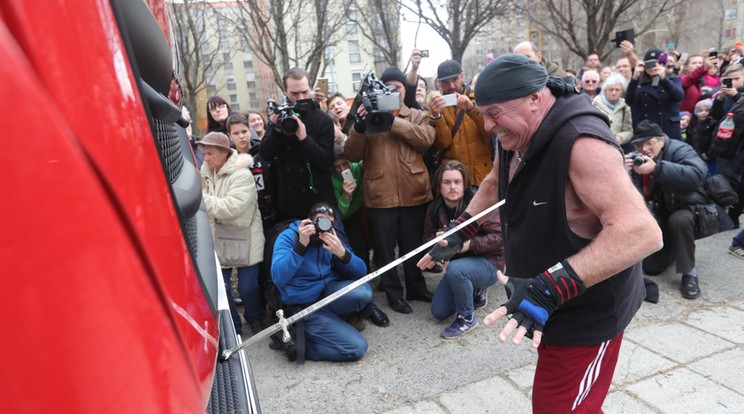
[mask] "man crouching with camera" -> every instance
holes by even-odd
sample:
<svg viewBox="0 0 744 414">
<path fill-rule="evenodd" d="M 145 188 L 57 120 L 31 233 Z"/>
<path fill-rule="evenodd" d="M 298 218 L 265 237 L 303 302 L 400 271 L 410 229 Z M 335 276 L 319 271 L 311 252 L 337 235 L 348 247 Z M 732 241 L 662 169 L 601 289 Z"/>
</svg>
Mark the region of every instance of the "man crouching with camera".
<svg viewBox="0 0 744 414">
<path fill-rule="evenodd" d="M 631 172 L 632 179 L 643 195 L 658 222 L 663 234 L 664 245 L 662 249 L 644 259 L 643 266 L 644 274 L 657 275 L 663 272 L 676 260 L 676 272 L 682 274 L 681 294 L 688 299 L 696 299 L 700 294 L 697 270 L 695 266 L 695 239 L 703 236 L 699 230 L 703 218 L 696 215 L 696 206 L 711 205 L 703 186 L 704 180 L 708 172 L 706 164 L 691 146 L 681 141 L 670 139 L 657 124 L 644 119 L 637 126 L 631 143 L 635 146 L 637 152 L 625 155 L 625 165 Z M 647 301 L 655 301 L 647 295 Z"/>
<path fill-rule="evenodd" d="M 346 158 L 353 162 L 364 161 L 364 195 L 374 248 L 374 258 L 377 269 L 395 260 L 395 247 L 398 243 L 400 256 L 418 247 L 422 241 L 422 230 L 427 203 L 432 199 L 429 175 L 423 160 L 423 154 L 434 142 L 435 130 L 429 123 L 428 113 L 417 109 L 414 90 L 406 90 L 406 78 L 398 68 L 390 67 L 384 71 L 379 80 L 386 86 L 369 88 L 367 80 L 362 88 L 365 99 L 386 105 L 384 109 L 379 106 L 373 107 L 367 103 L 359 106 L 353 128 L 345 144 Z M 427 288 L 425 280 L 414 259 L 403 263 L 407 300 L 432 301 L 432 294 Z M 381 276 L 381 287 L 385 291 L 391 309 L 397 312 L 407 314 L 412 312 L 412 308 L 403 298 L 403 288 L 395 267 Z M 400 110 L 389 110 L 390 86 L 394 87 L 399 97 Z"/>
<path fill-rule="evenodd" d="M 307 219 L 296 221 L 278 235 L 274 244 L 271 268 L 271 276 L 285 306 L 299 305 L 303 307 L 344 288 L 365 275 L 367 270 L 364 262 L 343 243 L 334 230 L 335 210 L 330 204 L 322 202 L 313 206 Z M 369 319 L 377 326 L 388 326 L 388 317 L 374 305 L 372 288 L 367 283 L 349 292 L 337 300 L 309 315 L 303 320 L 304 326 L 305 358 L 311 360 L 340 361 L 354 361 L 363 357 L 367 349 L 367 341 L 355 328 L 343 319 L 353 311 Z M 297 344 L 303 343 L 298 337 Z"/>
</svg>

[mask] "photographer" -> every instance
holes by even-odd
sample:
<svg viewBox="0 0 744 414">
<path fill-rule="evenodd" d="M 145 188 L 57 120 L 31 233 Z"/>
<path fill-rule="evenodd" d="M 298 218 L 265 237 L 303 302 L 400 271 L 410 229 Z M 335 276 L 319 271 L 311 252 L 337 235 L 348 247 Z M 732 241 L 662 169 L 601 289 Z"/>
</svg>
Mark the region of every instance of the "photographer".
<svg viewBox="0 0 744 414">
<path fill-rule="evenodd" d="M 393 118 L 389 112 L 369 114 L 363 104 L 359 106 L 353 128 L 345 144 L 346 158 L 352 162 L 364 161 L 364 192 L 371 233 L 375 252 L 374 257 L 378 269 L 394 260 L 396 243 L 402 256 L 420 245 L 426 204 L 432 199 L 429 177 L 422 155 L 434 143 L 435 129 L 430 125 L 427 113 L 404 104 L 406 78 L 398 68 L 390 67 L 384 71 L 380 79 L 386 85 L 393 85 L 399 94 L 399 109 Z M 396 270 L 392 269 L 381 276 L 381 286 L 385 291 L 391 308 L 400 313 L 412 313 L 412 308 L 403 298 L 403 289 Z M 431 302 L 432 295 L 427 288 L 423 275 L 412 259 L 403 264 L 405 275 L 407 298 Z M 390 128 L 381 132 L 372 132 L 367 129 L 379 130 L 377 124 L 368 125 L 368 121 L 383 119 L 387 115 L 393 120 Z"/>
<path fill-rule="evenodd" d="M 271 277 L 287 310 L 293 305 L 304 307 L 345 287 L 366 274 L 367 270 L 362 260 L 351 251 L 336 234 L 334 228 L 335 212 L 329 203 L 318 203 L 313 206 L 307 219 L 296 221 L 278 235 L 274 243 L 271 270 Z M 332 303 L 305 317 L 304 326 L 305 357 L 310 360 L 353 361 L 363 357 L 367 349 L 367 343 L 363 336 L 351 325 L 343 320 L 351 312 L 359 312 L 362 316 L 370 319 L 375 325 L 383 327 L 389 324 L 389 318 L 374 305 L 371 286 L 364 284 L 351 291 Z"/>
<path fill-rule="evenodd" d="M 657 63 L 662 54 L 660 49 L 651 49 L 644 55 L 644 61 L 638 61 L 631 80 L 628 86 L 625 99 L 634 109 L 633 114 L 634 126 L 646 119 L 660 126 L 667 136 L 674 139 L 681 139 L 681 134 L 679 122 L 679 107 L 684 95 L 679 77 L 675 75 L 666 76 L 666 67 Z"/>
<path fill-rule="evenodd" d="M 708 171 L 707 166 L 691 146 L 678 140 L 671 140 L 663 132 L 659 126 L 645 119 L 637 125 L 632 142 L 638 153 L 625 155 L 626 168 L 630 170 L 632 178 L 649 205 L 662 231 L 664 242 L 663 248 L 647 257 L 643 262 L 643 271 L 649 275 L 657 275 L 665 271 L 676 260 L 676 272 L 682 274 L 681 295 L 688 299 L 696 299 L 700 294 L 700 290 L 697 271 L 695 267 L 695 235 L 696 217 L 689 207 L 710 203 L 702 186 Z M 642 159 L 634 160 L 640 155 Z"/>
<path fill-rule="evenodd" d="M 283 76 L 284 92 L 287 98 L 285 104 L 274 107 L 269 116 L 269 126 L 260 146 L 259 152 L 261 159 L 271 162 L 272 183 L 277 211 L 277 222 L 292 218 L 300 218 L 316 203 L 324 201 L 334 204 L 334 196 L 331 181 L 330 171 L 333 161 L 334 127 L 330 117 L 314 105 L 306 70 L 295 68 L 287 71 Z"/>
</svg>

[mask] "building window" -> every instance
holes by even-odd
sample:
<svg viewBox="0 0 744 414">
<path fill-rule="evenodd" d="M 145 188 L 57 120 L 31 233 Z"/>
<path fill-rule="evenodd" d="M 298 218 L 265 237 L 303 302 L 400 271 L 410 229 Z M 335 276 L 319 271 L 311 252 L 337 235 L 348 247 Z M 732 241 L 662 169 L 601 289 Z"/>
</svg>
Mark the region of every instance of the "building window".
<svg viewBox="0 0 744 414">
<path fill-rule="evenodd" d="M 251 92 L 250 94 L 249 92 L 249 100 L 253 102 L 258 100 L 257 94 L 255 92 Z"/>
<path fill-rule="evenodd" d="M 731 39 L 736 37 L 736 30 L 735 28 L 725 29 L 725 36 L 723 36 L 727 39 Z"/>
<path fill-rule="evenodd" d="M 726 9 L 725 12 L 725 19 L 728 20 L 736 19 L 737 13 L 737 9 Z"/>
<path fill-rule="evenodd" d="M 362 75 L 361 71 L 353 71 L 352 74 L 353 90 L 354 92 L 358 92 L 361 86 L 362 76 Z"/>
<path fill-rule="evenodd" d="M 238 98 L 237 94 L 233 94 L 229 95 L 229 96 L 231 104 L 237 104 L 238 102 Z"/>
<path fill-rule="evenodd" d="M 252 89 L 256 88 L 256 82 L 254 81 L 247 81 L 246 84 L 247 88 Z"/>
<path fill-rule="evenodd" d="M 243 62 L 244 68 L 248 69 L 253 68 L 253 63 L 252 61 L 244 60 Z"/>
<path fill-rule="evenodd" d="M 352 63 L 360 63 L 361 61 L 361 55 L 359 47 L 358 41 L 354 40 L 352 41 L 348 41 L 348 46 L 349 62 Z"/>
<path fill-rule="evenodd" d="M 479 56 L 483 55 L 483 50 L 481 49 L 476 49 L 475 51 L 475 55 Z"/>
<path fill-rule="evenodd" d="M 216 85 L 212 84 L 210 84 L 209 87 L 209 94 L 213 96 L 217 94 L 217 89 Z"/>
<path fill-rule="evenodd" d="M 357 15 L 355 10 L 349 10 L 347 14 L 347 21 L 346 26 L 347 34 L 352 35 L 357 33 L 357 26 L 356 21 Z"/>
<path fill-rule="evenodd" d="M 476 37 L 473 40 L 475 45 L 476 44 L 481 44 L 482 42 L 482 38 L 480 37 Z"/>
</svg>

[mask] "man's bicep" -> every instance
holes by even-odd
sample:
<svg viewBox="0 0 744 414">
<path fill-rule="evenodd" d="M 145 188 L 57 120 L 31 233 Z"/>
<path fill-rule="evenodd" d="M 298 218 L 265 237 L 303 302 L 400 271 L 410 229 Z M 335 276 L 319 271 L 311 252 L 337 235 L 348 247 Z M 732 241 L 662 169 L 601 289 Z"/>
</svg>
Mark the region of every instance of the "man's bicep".
<svg viewBox="0 0 744 414">
<path fill-rule="evenodd" d="M 644 205 L 640 195 L 633 185 L 625 168 L 622 153 L 614 146 L 597 138 L 589 137 L 580 137 L 575 143 L 572 149 L 569 171 L 569 179 L 579 200 L 604 224 L 615 218 L 619 218 L 634 214 L 636 209 L 643 209 Z"/>
</svg>

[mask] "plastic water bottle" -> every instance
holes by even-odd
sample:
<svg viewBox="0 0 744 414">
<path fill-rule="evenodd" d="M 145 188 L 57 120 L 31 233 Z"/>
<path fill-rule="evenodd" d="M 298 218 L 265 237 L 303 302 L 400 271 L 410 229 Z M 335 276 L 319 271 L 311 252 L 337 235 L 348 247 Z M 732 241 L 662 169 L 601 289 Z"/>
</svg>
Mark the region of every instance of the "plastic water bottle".
<svg viewBox="0 0 744 414">
<path fill-rule="evenodd" d="M 733 119 L 734 113 L 728 113 L 726 118 L 720 125 L 717 132 L 716 139 L 725 141 L 731 139 L 735 128 L 735 124 Z"/>
</svg>

